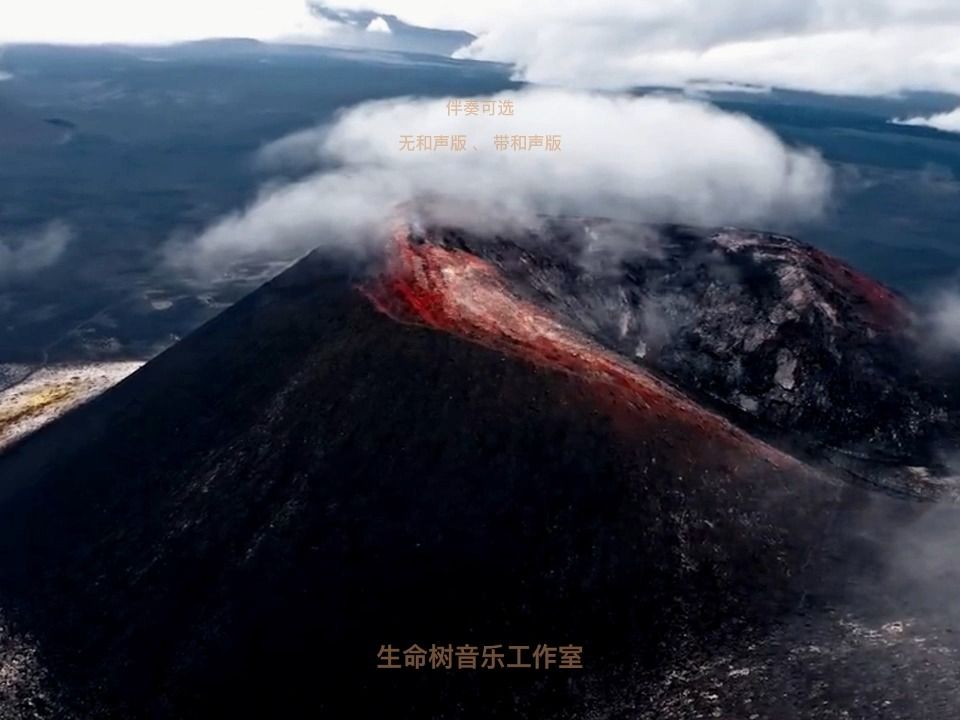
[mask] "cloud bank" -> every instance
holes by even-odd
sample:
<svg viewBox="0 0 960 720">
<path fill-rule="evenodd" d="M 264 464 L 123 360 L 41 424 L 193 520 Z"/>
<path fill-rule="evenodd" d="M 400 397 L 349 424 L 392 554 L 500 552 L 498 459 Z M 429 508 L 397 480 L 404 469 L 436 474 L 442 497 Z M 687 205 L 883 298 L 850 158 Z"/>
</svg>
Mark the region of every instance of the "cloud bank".
<svg viewBox="0 0 960 720">
<path fill-rule="evenodd" d="M 125 0 L 33 0 L 29 3 L 0 3 L 0 42 L 36 41 L 80 43 L 99 42 L 158 43 L 214 37 L 249 37 L 267 40 L 334 41 L 344 27 L 328 18 L 380 14 L 425 27 L 467 31 L 480 36 L 458 56 L 515 63 L 519 78 L 538 83 L 564 86 L 614 89 L 651 84 L 682 84 L 693 81 L 729 82 L 853 94 L 886 94 L 911 89 L 960 93 L 960 4 L 953 0 L 762 0 L 524 0 L 490 0 L 455 3 L 444 0 L 334 0 L 334 7 L 309 0 Z"/>
<path fill-rule="evenodd" d="M 278 172 L 291 167 L 301 178 L 269 183 L 250 206 L 224 217 L 190 241 L 174 241 L 169 250 L 174 262 L 217 271 L 242 258 L 289 258 L 317 246 L 365 252 L 377 247 L 399 206 L 430 207 L 445 220 L 488 231 L 519 224 L 535 225 L 538 213 L 602 215 L 646 222 L 679 222 L 706 225 L 756 225 L 815 217 L 822 212 L 830 185 L 830 172 L 814 152 L 788 148 L 772 133 L 751 120 L 695 101 L 540 89 L 495 95 L 493 103 L 513 102 L 514 116 L 449 117 L 445 99 L 368 102 L 343 113 L 334 124 L 294 134 L 262 149 L 260 166 Z M 401 150 L 402 135 L 423 139 L 465 134 L 465 150 Z M 560 150 L 513 150 L 514 137 L 559 136 Z M 507 136 L 507 149 L 496 149 L 496 136 Z"/>
<path fill-rule="evenodd" d="M 73 236 L 72 230 L 64 222 L 54 221 L 41 228 L 19 234 L 7 236 L 0 235 L 0 283 L 21 279 L 55 264 L 60 258 Z"/>
<path fill-rule="evenodd" d="M 539 83 L 598 88 L 620 88 L 646 84 L 681 84 L 693 80 L 726 81 L 842 93 L 863 94 L 893 93 L 912 88 L 960 92 L 960 4 L 953 0 L 820 0 L 811 3 L 794 0 L 598 0 L 589 3 L 570 0 L 488 0 L 482 3 L 451 3 L 438 0 L 340 0 L 339 5 L 394 13 L 404 20 L 437 27 L 465 29 L 480 36 L 461 56 L 516 63 L 519 78 Z"/>
<path fill-rule="evenodd" d="M 950 112 L 937 114 L 926 117 L 918 117 L 893 120 L 894 124 L 928 127 L 946 132 L 960 133 L 960 107 L 955 110 Z"/>
</svg>

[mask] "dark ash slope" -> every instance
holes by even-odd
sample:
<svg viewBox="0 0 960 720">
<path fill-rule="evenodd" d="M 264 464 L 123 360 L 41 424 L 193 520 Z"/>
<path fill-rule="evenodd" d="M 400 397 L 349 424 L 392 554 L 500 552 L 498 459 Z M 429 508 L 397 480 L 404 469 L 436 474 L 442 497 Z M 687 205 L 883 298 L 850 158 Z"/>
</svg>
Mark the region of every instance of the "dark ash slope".
<svg viewBox="0 0 960 720">
<path fill-rule="evenodd" d="M 770 714 L 785 702 L 797 711 L 767 717 L 843 717 L 843 708 L 874 707 L 878 718 L 931 716 L 908 713 L 955 702 L 954 684 L 942 681 L 907 708 L 883 704 L 929 670 L 928 657 L 905 645 L 909 667 L 890 681 L 887 654 L 864 663 L 833 624 L 836 613 L 870 624 L 898 618 L 917 589 L 903 586 L 885 547 L 909 541 L 931 506 L 900 502 L 817 476 L 800 466 L 777 470 L 745 449 L 735 451 L 709 434 L 693 435 L 681 418 L 647 416 L 615 396 L 600 402 L 591 383 L 431 329 L 397 322 L 376 311 L 348 280 L 311 256 L 104 395 L 0 457 L 0 606 L 7 621 L 38 644 L 44 666 L 74 714 L 92 718 L 333 717 L 699 717 L 724 708 L 738 718 L 746 696 Z M 374 670 L 378 645 L 578 643 L 586 648 L 583 672 L 390 673 Z M 822 675 L 785 681 L 781 670 L 815 631 L 829 657 L 849 660 L 854 686 L 826 705 L 808 704 Z M 754 657 L 767 668 L 747 690 L 726 683 L 729 658 Z M 30 716 L 26 708 L 10 706 L 9 717 Z"/>
</svg>

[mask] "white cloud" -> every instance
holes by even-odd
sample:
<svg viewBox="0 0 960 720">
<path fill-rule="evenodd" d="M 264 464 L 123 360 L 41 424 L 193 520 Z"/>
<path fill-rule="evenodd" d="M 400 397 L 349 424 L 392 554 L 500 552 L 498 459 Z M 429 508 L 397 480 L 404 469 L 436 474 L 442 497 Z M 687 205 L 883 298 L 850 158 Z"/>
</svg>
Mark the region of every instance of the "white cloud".
<svg viewBox="0 0 960 720">
<path fill-rule="evenodd" d="M 905 119 L 899 119 L 892 121 L 896 124 L 928 127 L 947 132 L 960 133 L 960 107 L 953 111 L 934 115 L 927 117 L 916 117 Z"/>
<path fill-rule="evenodd" d="M 645 84 L 678 84 L 691 80 L 725 81 L 859 94 L 890 93 L 912 88 L 960 92 L 960 4 L 953 0 L 762 0 L 596 0 L 590 3 L 573 0 L 487 0 L 482 3 L 453 3 L 437 0 L 345 0 L 339 4 L 393 13 L 404 20 L 432 26 L 462 28 L 481 35 L 461 56 L 517 63 L 521 78 L 536 82 L 569 86 L 617 88 Z"/>
<path fill-rule="evenodd" d="M 13 78 L 13 75 L 7 72 L 0 70 L 0 82 L 9 80 Z"/>
<path fill-rule="evenodd" d="M 54 221 L 41 228 L 27 232 L 6 236 L 0 235 L 0 282 L 23 278 L 52 265 L 58 261 L 72 238 L 73 234 L 70 228 L 62 222 Z"/>
<path fill-rule="evenodd" d="M 619 88 L 644 84 L 678 84 L 693 80 L 743 83 L 860 94 L 891 93 L 910 88 L 960 92 L 960 4 L 954 0 L 681 0 L 490 0 L 454 3 L 444 0 L 333 0 L 337 8 L 392 14 L 416 25 L 470 31 L 481 36 L 461 56 L 516 63 L 519 76 L 533 82 L 581 87 Z M 307 0 L 33 0 L 28 3 L 7 2 L 0 5 L 0 41 L 117 42 L 155 43 L 209 37 L 236 37 L 324 41 L 336 32 L 335 25 L 310 13 Z M 369 29 L 383 29 L 375 19 Z"/>
<path fill-rule="evenodd" d="M 457 222 L 474 221 L 487 231 L 500 224 L 532 223 L 537 213 L 607 215 L 643 221 L 762 225 L 771 221 L 815 216 L 822 210 L 830 183 L 829 171 L 817 154 L 786 148 L 774 134 L 747 118 L 692 101 L 539 89 L 495 95 L 495 101 L 513 100 L 515 116 L 448 117 L 445 100 L 399 100 L 364 104 L 345 113 L 331 126 L 295 134 L 263 149 L 261 165 L 275 169 L 293 160 L 298 169 L 327 167 L 292 183 L 271 184 L 251 206 L 222 219 L 190 243 L 174 245 L 174 257 L 207 268 L 220 268 L 245 255 L 290 256 L 320 245 L 364 249 L 378 242 L 398 204 L 435 200 L 434 211 L 454 212 Z M 400 151 L 400 135 L 446 136 L 467 134 L 467 151 Z M 493 138 L 497 135 L 560 135 L 561 151 L 495 149 Z"/>
<path fill-rule="evenodd" d="M 366 30 L 368 32 L 373 32 L 391 34 L 392 32 L 388 24 L 384 18 L 380 17 L 376 17 L 367 25 Z"/>
</svg>

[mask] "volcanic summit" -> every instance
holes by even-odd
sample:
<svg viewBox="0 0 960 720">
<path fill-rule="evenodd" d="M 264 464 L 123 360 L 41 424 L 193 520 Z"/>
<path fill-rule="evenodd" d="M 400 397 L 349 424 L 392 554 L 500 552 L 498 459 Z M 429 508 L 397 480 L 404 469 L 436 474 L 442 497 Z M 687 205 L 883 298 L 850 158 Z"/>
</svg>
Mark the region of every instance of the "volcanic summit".
<svg viewBox="0 0 960 720">
<path fill-rule="evenodd" d="M 345 267 L 314 253 L 93 401 L 6 450 L 0 458 L 0 702 L 9 717 L 166 718 L 329 716 L 606 718 L 610 717 L 842 717 L 854 708 L 878 718 L 931 717 L 959 702 L 950 598 L 959 578 L 937 561 L 959 534 L 949 463 L 959 407 L 949 368 L 924 364 L 909 303 L 839 261 L 787 237 L 730 229 L 648 228 L 605 220 L 547 219 L 539 228 L 489 236 L 437 225 L 399 227 L 382 262 Z M 582 670 L 378 670 L 378 647 L 538 644 L 582 646 Z"/>
</svg>

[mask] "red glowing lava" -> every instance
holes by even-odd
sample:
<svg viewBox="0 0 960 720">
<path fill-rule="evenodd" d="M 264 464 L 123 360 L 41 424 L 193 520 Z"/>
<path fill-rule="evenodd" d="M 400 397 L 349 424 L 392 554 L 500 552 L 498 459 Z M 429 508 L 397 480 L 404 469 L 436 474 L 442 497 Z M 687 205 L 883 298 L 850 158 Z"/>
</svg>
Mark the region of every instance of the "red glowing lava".
<svg viewBox="0 0 960 720">
<path fill-rule="evenodd" d="M 549 312 L 517 296 L 494 266 L 465 251 L 449 249 L 429 243 L 412 243 L 405 228 L 396 232 L 394 250 L 385 273 L 361 289 L 379 310 L 396 320 L 428 326 L 469 340 L 543 367 L 571 374 L 602 391 L 597 397 L 617 400 L 619 424 L 632 423 L 638 428 L 666 420 L 676 424 L 688 438 L 708 438 L 739 454 L 762 459 L 780 468 L 798 465 L 795 460 L 738 429 L 728 421 L 696 404 L 675 388 L 567 326 Z"/>
</svg>

